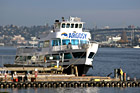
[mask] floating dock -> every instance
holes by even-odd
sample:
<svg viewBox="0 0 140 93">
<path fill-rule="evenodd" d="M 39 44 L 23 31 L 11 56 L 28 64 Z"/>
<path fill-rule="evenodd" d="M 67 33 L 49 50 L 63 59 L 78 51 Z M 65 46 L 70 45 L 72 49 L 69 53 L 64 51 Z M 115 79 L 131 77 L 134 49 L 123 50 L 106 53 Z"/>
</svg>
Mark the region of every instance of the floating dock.
<svg viewBox="0 0 140 93">
<path fill-rule="evenodd" d="M 46 87 L 50 88 L 63 87 L 140 87 L 140 82 L 128 81 L 125 82 L 121 81 L 93 81 L 95 82 L 89 81 L 68 81 L 70 82 L 66 81 L 46 81 L 44 82 L 0 82 L 0 88 L 17 88 L 26 87 L 24 88 L 29 87 Z"/>
<path fill-rule="evenodd" d="M 104 77 L 96 76 L 77 76 L 75 72 L 75 74 L 68 75 L 61 72 L 63 72 L 63 68 L 58 68 L 50 67 L 52 68 L 34 67 L 2 67 L 4 68 L 0 68 L 0 71 L 4 71 L 7 73 L 1 73 L 0 76 L 0 88 L 6 88 L 31 87 L 48 87 L 52 88 L 59 87 L 140 87 L 140 81 L 138 80 L 128 81 L 126 80 L 122 81 L 121 82 L 119 78 Z M 15 72 L 15 71 L 17 72 L 16 75 L 12 74 L 13 73 L 8 73 L 8 71 Z M 33 72 L 31 73 L 25 73 L 28 71 Z M 21 72 L 22 70 L 22 74 Z M 51 73 L 48 73 L 49 72 Z"/>
<path fill-rule="evenodd" d="M 0 82 L 0 88 L 17 88 L 26 87 L 24 88 L 29 87 L 46 87 L 50 88 L 63 87 L 140 87 L 140 81 L 120 81 L 117 79 L 113 79 L 109 77 L 105 77 L 91 76 L 87 76 L 81 77 L 83 76 L 77 77 L 73 75 L 42 75 L 44 76 L 40 75 L 36 78 L 34 76 L 32 77 L 27 77 L 31 79 L 30 80 L 24 81 L 25 80 L 16 81 L 12 81 L 8 80 L 8 76 L 6 81 L 4 80 Z"/>
</svg>

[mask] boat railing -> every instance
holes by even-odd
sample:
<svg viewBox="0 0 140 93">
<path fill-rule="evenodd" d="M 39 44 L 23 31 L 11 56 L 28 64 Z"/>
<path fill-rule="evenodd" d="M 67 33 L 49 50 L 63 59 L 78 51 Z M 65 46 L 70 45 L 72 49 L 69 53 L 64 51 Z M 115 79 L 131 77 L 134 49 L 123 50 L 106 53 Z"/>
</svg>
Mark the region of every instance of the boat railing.
<svg viewBox="0 0 140 93">
<path fill-rule="evenodd" d="M 90 41 L 90 43 L 93 43 L 98 44 L 98 42 L 94 41 Z"/>
<path fill-rule="evenodd" d="M 29 65 L 33 64 L 37 64 L 44 63 L 44 61 L 38 60 L 33 61 L 31 60 L 28 60 L 24 61 L 15 61 L 16 64 L 23 64 L 28 65 L 31 64 Z"/>
<path fill-rule="evenodd" d="M 17 54 L 28 53 L 32 53 L 36 52 L 37 47 L 20 47 L 18 48 L 17 49 L 17 53 L 16 51 Z"/>
<path fill-rule="evenodd" d="M 54 46 L 52 47 L 52 51 L 58 51 L 63 50 L 76 49 L 87 49 L 89 46 L 89 44 L 80 44 L 78 45 L 66 45 Z"/>
</svg>

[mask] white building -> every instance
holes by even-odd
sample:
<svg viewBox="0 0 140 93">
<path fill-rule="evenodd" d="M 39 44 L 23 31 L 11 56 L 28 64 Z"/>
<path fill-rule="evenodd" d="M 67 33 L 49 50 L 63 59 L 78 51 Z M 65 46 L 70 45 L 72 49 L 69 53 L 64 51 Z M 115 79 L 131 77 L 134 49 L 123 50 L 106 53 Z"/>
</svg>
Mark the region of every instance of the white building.
<svg viewBox="0 0 140 93">
<path fill-rule="evenodd" d="M 28 42 L 24 40 L 26 39 L 20 35 L 14 35 L 13 39 L 11 40 L 13 41 L 17 41 L 18 44 L 26 44 Z"/>
<path fill-rule="evenodd" d="M 117 37 L 110 37 L 108 40 L 109 43 L 113 42 L 117 42 L 117 41 L 121 40 L 121 37 L 115 36 Z"/>
</svg>

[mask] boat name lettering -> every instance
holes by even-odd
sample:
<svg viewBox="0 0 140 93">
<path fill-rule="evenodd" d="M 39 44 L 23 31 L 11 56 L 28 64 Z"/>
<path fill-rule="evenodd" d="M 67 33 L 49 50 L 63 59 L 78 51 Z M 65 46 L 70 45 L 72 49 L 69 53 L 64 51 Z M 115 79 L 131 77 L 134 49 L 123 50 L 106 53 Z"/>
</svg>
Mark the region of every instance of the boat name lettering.
<svg viewBox="0 0 140 93">
<path fill-rule="evenodd" d="M 81 33 L 69 33 L 69 38 L 75 38 L 86 39 L 87 34 Z"/>
</svg>

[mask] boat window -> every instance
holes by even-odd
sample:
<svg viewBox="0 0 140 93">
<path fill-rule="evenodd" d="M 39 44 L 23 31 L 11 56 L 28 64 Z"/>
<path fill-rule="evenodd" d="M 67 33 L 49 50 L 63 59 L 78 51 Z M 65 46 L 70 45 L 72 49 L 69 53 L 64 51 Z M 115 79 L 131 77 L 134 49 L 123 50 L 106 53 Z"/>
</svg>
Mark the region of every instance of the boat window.
<svg viewBox="0 0 140 93">
<path fill-rule="evenodd" d="M 16 56 L 15 60 L 17 61 L 21 61 L 21 57 L 20 56 Z"/>
<path fill-rule="evenodd" d="M 51 41 L 47 40 L 45 41 L 44 42 L 44 48 L 45 48 L 49 47 L 50 42 Z"/>
<path fill-rule="evenodd" d="M 54 27 L 59 29 L 60 27 L 60 23 L 56 23 L 55 25 L 56 26 Z"/>
<path fill-rule="evenodd" d="M 18 61 L 26 61 L 26 56 L 20 56 Z"/>
<path fill-rule="evenodd" d="M 39 60 L 42 61 L 44 60 L 44 56 L 42 54 L 40 57 L 39 55 Z"/>
<path fill-rule="evenodd" d="M 64 53 L 64 59 L 71 59 L 72 57 L 70 53 Z"/>
<path fill-rule="evenodd" d="M 69 22 L 66 27 L 67 28 L 71 27 L 70 26 Z"/>
<path fill-rule="evenodd" d="M 75 28 L 78 28 L 78 24 L 75 24 Z"/>
<path fill-rule="evenodd" d="M 57 40 L 52 40 L 52 46 L 57 46 L 61 45 L 61 40 L 59 39 Z"/>
<path fill-rule="evenodd" d="M 39 48 L 42 48 L 44 44 L 43 45 L 43 41 L 40 41 L 38 45 Z"/>
<path fill-rule="evenodd" d="M 53 55 L 53 60 L 59 60 L 60 58 L 59 54 L 53 54 L 52 57 Z"/>
<path fill-rule="evenodd" d="M 68 45 L 70 41 L 69 39 L 63 39 L 62 41 L 62 45 Z"/>
<path fill-rule="evenodd" d="M 65 23 L 63 23 L 62 26 L 62 28 L 65 28 Z"/>
<path fill-rule="evenodd" d="M 80 44 L 88 44 L 88 41 L 86 40 L 80 40 Z"/>
<path fill-rule="evenodd" d="M 54 55 L 56 54 L 50 55 L 52 54 L 48 54 L 46 55 L 45 56 L 45 60 L 56 60 L 60 58 L 59 56 L 58 58 L 59 54 Z M 52 57 L 52 59 L 49 58 Z"/>
<path fill-rule="evenodd" d="M 74 28 L 74 24 L 71 24 L 71 28 Z"/>
<path fill-rule="evenodd" d="M 75 39 L 72 39 L 71 42 L 72 45 L 78 45 L 79 44 L 79 40 Z"/>
<path fill-rule="evenodd" d="M 79 28 L 82 28 L 82 24 L 79 24 Z"/>
<path fill-rule="evenodd" d="M 50 60 L 50 56 L 52 55 L 49 54 L 44 56 L 46 57 L 46 60 Z"/>
<path fill-rule="evenodd" d="M 19 59 L 19 56 L 17 56 L 16 55 L 15 60 Z"/>
<path fill-rule="evenodd" d="M 75 58 L 86 58 L 86 52 L 74 52 L 72 53 L 74 57 Z"/>
<path fill-rule="evenodd" d="M 94 55 L 93 51 L 92 53 L 91 51 L 88 57 L 88 58 L 92 58 Z"/>
<path fill-rule="evenodd" d="M 27 60 L 30 60 L 31 58 L 31 56 L 27 56 Z"/>
</svg>

